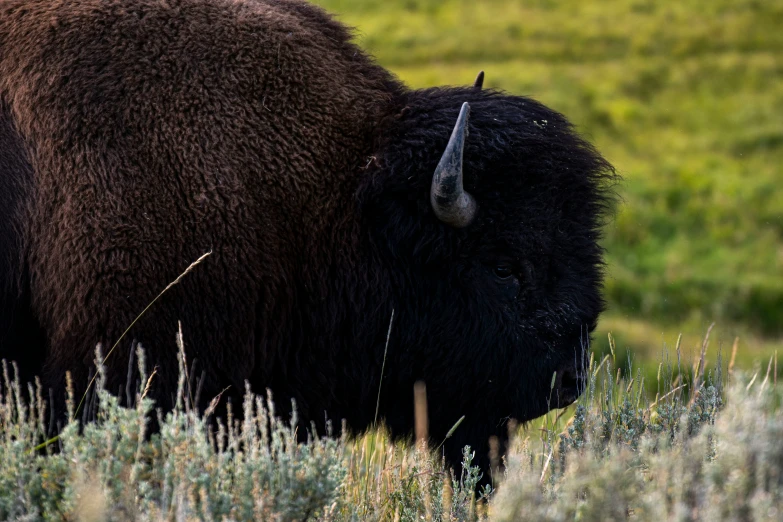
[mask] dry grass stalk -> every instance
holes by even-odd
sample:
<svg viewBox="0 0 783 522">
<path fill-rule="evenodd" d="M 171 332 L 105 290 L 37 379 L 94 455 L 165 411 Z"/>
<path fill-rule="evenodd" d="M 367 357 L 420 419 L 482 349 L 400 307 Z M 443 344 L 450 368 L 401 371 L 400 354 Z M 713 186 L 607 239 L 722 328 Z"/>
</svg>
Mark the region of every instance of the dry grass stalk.
<svg viewBox="0 0 783 522">
<path fill-rule="evenodd" d="M 146 398 L 151 388 L 151 384 L 153 379 L 157 373 L 158 368 L 156 365 L 148 378 L 145 385 L 141 398 L 142 399 Z"/>
<path fill-rule="evenodd" d="M 417 444 L 422 442 L 426 445 L 426 441 L 428 437 L 428 415 L 427 410 L 426 387 L 425 383 L 421 381 L 417 381 L 414 385 L 414 397 L 415 419 L 415 434 Z"/>
<path fill-rule="evenodd" d="M 770 373 L 773 366 L 773 362 L 775 358 L 774 355 L 770 358 L 768 365 L 768 367 L 766 372 L 765 377 L 760 387 L 759 394 L 760 395 L 764 390 L 769 380 Z"/>
<path fill-rule="evenodd" d="M 187 267 L 177 278 L 166 286 L 135 318 L 120 336 L 102 360 L 104 365 L 108 359 L 122 340 L 137 322 L 169 289 L 176 285 L 188 274 L 205 259 L 212 254 L 211 250 L 201 256 Z M 78 413 L 97 377 L 97 373 L 90 381 L 73 415 L 79 414 Z M 75 418 L 69 415 L 70 420 Z"/>
<path fill-rule="evenodd" d="M 738 351 L 739 337 L 735 337 L 732 348 L 732 351 L 728 368 L 728 371 L 730 375 L 732 374 L 734 369 L 737 351 Z"/>
</svg>

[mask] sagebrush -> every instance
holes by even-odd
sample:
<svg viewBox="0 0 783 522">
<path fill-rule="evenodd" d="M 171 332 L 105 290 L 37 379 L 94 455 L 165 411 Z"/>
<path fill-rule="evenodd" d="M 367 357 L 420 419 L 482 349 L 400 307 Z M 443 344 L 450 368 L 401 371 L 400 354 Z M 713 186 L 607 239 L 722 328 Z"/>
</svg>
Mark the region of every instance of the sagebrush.
<svg viewBox="0 0 783 522">
<path fill-rule="evenodd" d="M 54 443 L 37 450 L 49 430 L 42 390 L 31 385 L 24 389 L 6 364 L 0 394 L 0 518 L 7 520 L 672 520 L 778 520 L 783 506 L 783 417 L 779 412 L 783 397 L 772 372 L 776 360 L 752 376 L 724 369 L 720 362 L 708 373 L 703 356 L 692 366 L 662 360 L 656 384 L 657 398 L 651 401 L 640 373 L 630 380 L 617 373 L 612 356 L 591 362 L 587 388 L 577 405 L 514 430 L 510 450 L 493 474 L 496 489 L 476 487 L 483 472 L 471 464 L 473 453 L 466 447 L 462 470 L 445 470 L 436 441 L 413 444 L 391 441 L 382 427 L 357 437 L 311 433 L 307 443 L 297 443 L 296 419 L 277 419 L 271 396 L 245 395 L 242 418 L 212 419 L 213 411 L 196 412 L 191 407 L 184 363 L 180 364 L 179 401 L 175 410 L 163 416 L 144 394 L 151 377 L 145 377 L 135 395 L 135 409 L 120 408 L 117 398 L 104 390 L 99 354 L 94 423 L 69 422 Z M 146 434 L 149 415 L 157 415 L 159 433 Z M 138 366 L 144 372 L 144 352 L 138 349 Z M 71 417 L 77 417 L 74 397 L 70 398 Z"/>
</svg>

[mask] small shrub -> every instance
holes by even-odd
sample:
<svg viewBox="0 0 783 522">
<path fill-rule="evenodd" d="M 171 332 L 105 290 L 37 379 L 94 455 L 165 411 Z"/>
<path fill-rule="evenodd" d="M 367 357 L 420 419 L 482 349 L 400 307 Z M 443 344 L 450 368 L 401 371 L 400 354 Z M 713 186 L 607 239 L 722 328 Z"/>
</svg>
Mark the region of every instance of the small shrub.
<svg viewBox="0 0 783 522">
<path fill-rule="evenodd" d="M 36 448 L 45 439 L 47 415 L 39 382 L 24 389 L 6 364 L 0 389 L 0 520 L 319 520 L 323 521 L 634 520 L 778 520 L 783 506 L 783 420 L 780 411 L 783 395 L 768 372 L 764 379 L 731 371 L 727 387 L 720 370 L 709 376 L 699 361 L 691 375 L 659 371 L 659 394 L 649 402 L 640 376 L 627 382 L 612 367 L 612 356 L 590 364 L 586 391 L 573 408 L 557 411 L 518 430 L 504 461 L 505 468 L 496 490 L 476 488 L 483 474 L 473 463 L 474 453 L 466 446 L 461 470 L 447 470 L 437 448 L 392 441 L 383 427 L 353 438 L 311 434 L 306 443 L 297 443 L 295 410 L 289 422 L 277 419 L 271 395 L 260 397 L 246 391 L 241 422 L 230 414 L 213 425 L 189 406 L 184 366 L 181 361 L 178 406 L 165 416 L 158 412 L 159 432 L 149 437 L 146 423 L 155 406 L 144 394 L 147 382 L 143 350 L 136 351 L 143 383 L 135 393 L 135 408 L 124 408 L 104 388 L 104 373 L 97 354 L 95 422 L 67 424 L 55 443 Z M 69 397 L 69 416 L 74 418 L 75 400 Z"/>
</svg>

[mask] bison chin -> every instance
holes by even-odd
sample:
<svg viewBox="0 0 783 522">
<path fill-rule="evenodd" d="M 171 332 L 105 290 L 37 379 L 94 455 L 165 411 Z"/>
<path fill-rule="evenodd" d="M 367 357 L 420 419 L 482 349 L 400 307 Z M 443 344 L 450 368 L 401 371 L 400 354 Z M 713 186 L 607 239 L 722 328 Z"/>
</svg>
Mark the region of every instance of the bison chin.
<svg viewBox="0 0 783 522">
<path fill-rule="evenodd" d="M 465 446 L 469 446 L 475 453 L 473 464 L 481 468 L 483 475 L 481 485 L 493 483 L 492 474 L 498 472 L 492 457 L 494 440 L 498 444 L 495 448 L 500 459 L 508 448 L 509 432 L 512 426 L 530 422 L 552 410 L 564 408 L 575 403 L 586 389 L 588 361 L 585 350 L 566 349 L 561 343 L 560 357 L 540 363 L 533 373 L 529 364 L 518 373 L 507 367 L 507 377 L 514 381 L 506 381 L 505 386 L 498 380 L 492 380 L 498 387 L 480 387 L 473 390 L 472 399 L 457 403 L 457 395 L 464 399 L 459 388 L 435 381 L 428 383 L 427 391 L 431 440 L 435 443 L 442 441 L 460 415 L 465 415 L 465 419 L 443 445 L 443 452 L 449 465 L 459 472 Z"/>
<path fill-rule="evenodd" d="M 563 408 L 571 404 L 576 401 L 585 389 L 586 377 L 584 370 L 580 371 L 573 365 L 567 365 L 556 372 L 554 386 L 552 390 L 552 408 Z"/>
<path fill-rule="evenodd" d="M 581 395 L 585 389 L 587 380 L 586 377 L 586 361 L 575 360 L 565 360 L 555 371 L 547 399 L 548 406 L 546 410 L 562 408 L 566 407 L 575 402 Z"/>
<path fill-rule="evenodd" d="M 527 411 L 525 416 L 518 417 L 519 420 L 524 422 L 545 414 L 551 410 L 564 408 L 576 402 L 586 389 L 589 357 L 582 340 L 574 344 L 575 348 L 562 349 L 563 357 L 546 371 L 542 372 L 546 380 L 539 385 L 545 388 L 539 390 L 533 395 L 539 398 L 537 411 Z M 529 390 L 520 390 L 519 399 L 522 404 L 526 393 L 530 396 Z M 564 355 L 570 352 L 571 356 Z"/>
</svg>

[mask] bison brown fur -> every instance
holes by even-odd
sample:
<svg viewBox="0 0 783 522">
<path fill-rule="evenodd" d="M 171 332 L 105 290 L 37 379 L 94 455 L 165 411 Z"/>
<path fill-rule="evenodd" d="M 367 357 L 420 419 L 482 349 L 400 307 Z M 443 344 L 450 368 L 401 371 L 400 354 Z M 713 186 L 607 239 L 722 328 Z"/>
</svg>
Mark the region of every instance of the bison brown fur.
<svg viewBox="0 0 783 522">
<path fill-rule="evenodd" d="M 530 99 L 476 87 L 410 90 L 355 46 L 348 31 L 319 8 L 294 0 L 89 0 L 55 3 L 45 0 L 3 0 L 0 9 L 0 356 L 18 360 L 25 375 L 40 374 L 61 412 L 67 370 L 80 393 L 87 384 L 97 342 L 110 347 L 146 305 L 192 261 L 208 250 L 213 253 L 140 318 L 107 362 L 107 388 L 123 390 L 132 338 L 146 347 L 148 362 L 158 368 L 152 392 L 160 407 L 172 408 L 178 367 L 174 335 L 181 320 L 188 360 L 197 359 L 204 373 L 201 398 L 206 402 L 227 386 L 240 392 L 247 381 L 257 393 L 269 387 L 281 405 L 294 398 L 301 418 L 322 428 L 326 418 L 362 431 L 373 423 L 380 388 L 380 415 L 395 435 L 407 435 L 413 427 L 412 385 L 419 379 L 427 383 L 430 437 L 439 442 L 462 415 L 466 418 L 444 447 L 451 464 L 459 462 L 462 445 L 471 444 L 485 463 L 489 436 L 504 437 L 507 419 L 526 421 L 575 400 L 581 390 L 585 346 L 602 309 L 600 228 L 611 202 L 612 167 L 559 114 Z M 461 224 L 446 222 L 433 209 L 433 177 L 465 102 L 464 151 L 458 180 L 476 207 Z M 381 376 L 391 310 L 396 315 Z"/>
</svg>

